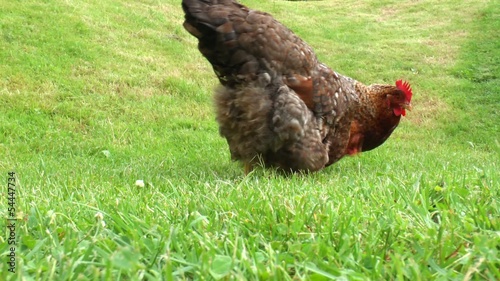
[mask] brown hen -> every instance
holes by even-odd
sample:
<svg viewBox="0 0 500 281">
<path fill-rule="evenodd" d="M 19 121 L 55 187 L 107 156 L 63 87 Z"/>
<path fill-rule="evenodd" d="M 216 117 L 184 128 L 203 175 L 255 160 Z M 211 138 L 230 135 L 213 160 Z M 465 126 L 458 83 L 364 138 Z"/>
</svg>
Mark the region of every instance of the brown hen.
<svg viewBox="0 0 500 281">
<path fill-rule="evenodd" d="M 389 121 L 378 119 L 396 111 L 401 112 L 409 103 L 405 95 L 405 90 L 400 87 L 378 85 L 366 86 L 350 78 L 337 73 L 318 61 L 311 47 L 267 13 L 252 10 L 232 0 L 183 0 L 182 4 L 185 14 L 184 28 L 198 39 L 200 51 L 211 64 L 221 84 L 215 94 L 216 118 L 219 124 L 220 132 L 227 140 L 232 158 L 244 162 L 247 173 L 257 163 L 261 162 L 267 166 L 274 166 L 287 171 L 317 171 L 337 161 L 345 155 L 371 149 L 385 141 L 399 121 L 388 127 Z M 385 106 L 377 110 L 369 107 L 377 105 L 380 99 Z M 374 132 L 375 128 L 386 129 L 386 133 Z M 402 103 L 397 99 L 402 91 L 404 98 Z"/>
</svg>

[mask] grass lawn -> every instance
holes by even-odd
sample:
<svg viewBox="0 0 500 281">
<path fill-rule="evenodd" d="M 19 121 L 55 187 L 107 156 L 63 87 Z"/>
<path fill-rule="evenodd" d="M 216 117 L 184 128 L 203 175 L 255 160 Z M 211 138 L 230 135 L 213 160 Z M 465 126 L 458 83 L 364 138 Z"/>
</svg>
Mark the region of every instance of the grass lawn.
<svg viewBox="0 0 500 281">
<path fill-rule="evenodd" d="M 313 46 L 319 58 L 338 72 L 366 83 L 392 83 L 401 78 L 412 82 L 414 108 L 382 147 L 355 157 L 346 158 L 319 173 L 285 177 L 272 170 L 257 169 L 245 178 L 241 165 L 231 162 L 226 142 L 219 136 L 212 105 L 212 91 L 217 82 L 209 63 L 198 53 L 196 40 L 182 28 L 183 14 L 179 0 L 88 0 L 0 1 L 0 161 L 2 234 L 0 238 L 0 280 L 331 280 L 500 280 L 500 20 L 500 5 L 488 0 L 366 1 L 271 1 L 241 0 L 248 6 L 271 13 Z M 15 200 L 8 200 L 8 172 L 15 172 Z M 11 231 L 17 238 L 14 252 L 9 244 Z M 15 253 L 15 269 L 7 263 Z M 15 229 L 7 228 L 15 217 Z"/>
</svg>

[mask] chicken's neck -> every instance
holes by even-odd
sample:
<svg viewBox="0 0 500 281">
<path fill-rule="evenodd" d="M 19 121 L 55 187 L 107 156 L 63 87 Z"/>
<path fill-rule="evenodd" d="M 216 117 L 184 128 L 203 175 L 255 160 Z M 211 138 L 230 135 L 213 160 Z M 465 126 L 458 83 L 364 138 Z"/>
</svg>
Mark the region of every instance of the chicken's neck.
<svg viewBox="0 0 500 281">
<path fill-rule="evenodd" d="M 358 81 L 355 85 L 356 92 L 358 95 L 360 103 L 358 114 L 356 114 L 355 119 L 359 126 L 359 131 L 364 137 L 362 151 L 368 151 L 382 144 L 392 133 L 399 123 L 401 117 L 394 115 L 393 110 L 387 105 L 387 93 L 388 85 L 373 85 L 367 86 L 359 82 Z"/>
</svg>

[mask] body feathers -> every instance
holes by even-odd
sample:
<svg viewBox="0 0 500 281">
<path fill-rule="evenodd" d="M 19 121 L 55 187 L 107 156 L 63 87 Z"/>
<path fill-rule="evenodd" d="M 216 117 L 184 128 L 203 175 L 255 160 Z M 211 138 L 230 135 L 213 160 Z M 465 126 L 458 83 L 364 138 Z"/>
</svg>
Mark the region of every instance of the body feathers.
<svg viewBox="0 0 500 281">
<path fill-rule="evenodd" d="M 184 28 L 198 39 L 200 51 L 211 64 L 221 84 L 215 94 L 216 118 L 219 124 L 221 135 L 226 138 L 233 159 L 242 161 L 247 167 L 259 162 L 291 171 L 316 171 L 337 161 L 345 155 L 358 149 L 370 149 L 384 141 L 389 135 L 380 138 L 380 134 L 371 134 L 372 128 L 368 123 L 377 123 L 376 119 L 369 122 L 364 116 L 369 110 L 362 102 L 374 103 L 365 96 L 367 87 L 352 79 L 338 74 L 319 61 L 311 48 L 290 30 L 266 13 L 252 10 L 232 0 L 183 0 L 182 5 L 185 12 Z M 392 112 L 387 102 L 385 111 Z M 375 138 L 384 139 L 378 142 Z M 385 122 L 381 127 L 386 128 Z"/>
</svg>

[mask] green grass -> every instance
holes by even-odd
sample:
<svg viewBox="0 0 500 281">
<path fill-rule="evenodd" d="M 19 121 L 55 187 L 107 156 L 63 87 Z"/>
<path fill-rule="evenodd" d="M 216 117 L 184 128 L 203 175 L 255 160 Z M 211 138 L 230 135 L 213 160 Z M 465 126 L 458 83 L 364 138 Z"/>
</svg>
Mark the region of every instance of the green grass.
<svg viewBox="0 0 500 281">
<path fill-rule="evenodd" d="M 212 90 L 217 82 L 210 66 L 197 51 L 195 39 L 182 29 L 183 16 L 179 1 L 114 1 L 13 1 L 0 2 L 0 170 L 4 179 L 0 213 L 7 224 L 7 172 L 17 173 L 17 262 L 15 275 L 7 271 L 7 230 L 0 236 L 1 276 L 7 280 L 215 280 L 326 280 L 494 280 L 500 278 L 500 68 L 500 8 L 492 1 L 320 1 L 304 2 L 243 0 L 243 4 L 272 13 L 314 47 L 320 59 L 341 73 L 367 83 L 392 83 L 401 77 L 410 81 L 414 90 L 414 107 L 384 146 L 357 157 L 348 158 L 316 174 L 285 177 L 270 170 L 258 169 L 245 178 L 241 165 L 231 162 L 226 142 L 219 135 L 212 107 Z M 134 185 L 137 179 L 145 180 L 145 188 Z"/>
</svg>

